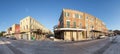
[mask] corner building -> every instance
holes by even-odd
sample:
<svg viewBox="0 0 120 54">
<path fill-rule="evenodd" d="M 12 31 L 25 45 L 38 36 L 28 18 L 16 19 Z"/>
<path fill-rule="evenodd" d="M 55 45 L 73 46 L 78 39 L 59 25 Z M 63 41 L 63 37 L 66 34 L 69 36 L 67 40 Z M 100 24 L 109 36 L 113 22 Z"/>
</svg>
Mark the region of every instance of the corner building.
<svg viewBox="0 0 120 54">
<path fill-rule="evenodd" d="M 51 32 L 51 31 L 44 26 L 33 18 L 29 16 L 27 17 L 26 17 L 20 21 L 20 29 L 21 35 L 21 39 L 30 40 L 32 40 L 34 38 L 36 40 L 43 40 L 47 37 L 45 36 Z"/>
<path fill-rule="evenodd" d="M 106 35 L 107 34 L 107 30 L 108 30 L 106 27 L 106 26 L 102 21 L 95 17 L 89 14 L 82 12 L 74 10 L 68 9 L 63 9 L 61 15 L 59 19 L 59 22 L 56 28 L 54 28 L 55 38 L 62 39 L 68 41 L 77 41 L 90 39 L 94 39 L 101 35 Z"/>
</svg>

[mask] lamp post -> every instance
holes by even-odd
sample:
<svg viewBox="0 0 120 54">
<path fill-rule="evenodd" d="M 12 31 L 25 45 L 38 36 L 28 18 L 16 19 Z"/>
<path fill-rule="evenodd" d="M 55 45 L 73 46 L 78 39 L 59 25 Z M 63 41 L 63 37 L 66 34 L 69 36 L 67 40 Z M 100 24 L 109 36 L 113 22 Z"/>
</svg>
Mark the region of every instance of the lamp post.
<svg viewBox="0 0 120 54">
<path fill-rule="evenodd" d="M 92 25 L 92 40 L 94 36 L 93 37 L 94 34 L 94 30 L 93 32 L 94 29 Z"/>
</svg>

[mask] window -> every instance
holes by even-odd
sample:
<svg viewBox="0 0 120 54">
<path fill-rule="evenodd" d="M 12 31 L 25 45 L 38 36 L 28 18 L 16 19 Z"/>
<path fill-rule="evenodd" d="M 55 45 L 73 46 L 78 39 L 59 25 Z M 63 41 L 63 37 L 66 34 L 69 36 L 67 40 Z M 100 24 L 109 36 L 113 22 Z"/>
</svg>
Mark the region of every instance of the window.
<svg viewBox="0 0 120 54">
<path fill-rule="evenodd" d="M 92 24 L 91 29 L 94 29 L 94 26 Z"/>
<path fill-rule="evenodd" d="M 91 21 L 94 21 L 94 18 L 91 18 Z"/>
<path fill-rule="evenodd" d="M 80 23 L 80 28 L 82 28 L 82 23 Z"/>
<path fill-rule="evenodd" d="M 30 25 L 30 29 L 33 29 L 32 26 L 33 25 Z"/>
<path fill-rule="evenodd" d="M 70 28 L 70 21 L 67 21 L 67 28 Z"/>
<path fill-rule="evenodd" d="M 86 27 L 88 27 L 88 23 L 86 23 Z"/>
<path fill-rule="evenodd" d="M 59 26 L 62 27 L 63 27 L 63 22 L 61 22 Z"/>
<path fill-rule="evenodd" d="M 26 25 L 26 29 L 28 29 L 28 25 Z"/>
<path fill-rule="evenodd" d="M 79 14 L 75 14 L 75 18 L 79 18 Z"/>
<path fill-rule="evenodd" d="M 82 16 L 78 14 L 73 14 L 73 18 L 82 18 Z"/>
<path fill-rule="evenodd" d="M 76 27 L 76 22 L 73 22 L 73 25 L 75 29 Z"/>
<path fill-rule="evenodd" d="M 94 21 L 94 18 L 91 20 Z"/>
<path fill-rule="evenodd" d="M 79 18 L 82 18 L 81 14 L 80 16 L 79 14 Z"/>
<path fill-rule="evenodd" d="M 34 24 L 34 20 L 32 20 L 33 25 Z"/>
<path fill-rule="evenodd" d="M 22 26 L 22 21 L 21 24 Z"/>
<path fill-rule="evenodd" d="M 24 25 L 24 29 L 25 31 L 25 27 Z"/>
<path fill-rule="evenodd" d="M 65 17 L 69 17 L 70 14 L 67 12 L 65 12 Z"/>
<path fill-rule="evenodd" d="M 88 16 L 86 18 L 88 21 Z"/>
<path fill-rule="evenodd" d="M 86 24 L 86 28 L 87 30 L 89 25 L 87 24 Z"/>
</svg>

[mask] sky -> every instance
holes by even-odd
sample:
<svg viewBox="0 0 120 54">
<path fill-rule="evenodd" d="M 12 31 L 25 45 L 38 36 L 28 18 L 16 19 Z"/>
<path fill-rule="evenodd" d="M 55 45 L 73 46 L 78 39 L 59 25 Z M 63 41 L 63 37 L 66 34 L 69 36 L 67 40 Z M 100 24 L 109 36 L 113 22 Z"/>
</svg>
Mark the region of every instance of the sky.
<svg viewBox="0 0 120 54">
<path fill-rule="evenodd" d="M 12 26 L 14 24 L 19 24 L 21 19 L 26 18 L 24 17 L 30 16 L 34 18 L 34 19 L 38 21 L 46 27 L 51 30 L 53 30 L 53 26 L 58 24 L 58 20 L 62 11 L 63 8 L 76 10 L 80 11 L 85 12 L 94 16 L 98 18 L 104 22 L 109 30 L 113 30 L 118 29 L 120 30 L 120 0 L 0 0 L 0 31 L 6 31 L 7 28 Z"/>
</svg>

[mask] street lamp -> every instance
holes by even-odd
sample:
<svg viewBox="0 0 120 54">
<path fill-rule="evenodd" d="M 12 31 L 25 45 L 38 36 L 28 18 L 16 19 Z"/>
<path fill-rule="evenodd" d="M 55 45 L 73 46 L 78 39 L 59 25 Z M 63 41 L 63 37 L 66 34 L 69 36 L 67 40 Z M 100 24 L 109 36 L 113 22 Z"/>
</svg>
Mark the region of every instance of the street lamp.
<svg viewBox="0 0 120 54">
<path fill-rule="evenodd" d="M 94 34 L 94 30 L 93 32 L 94 29 L 92 25 L 92 40 L 94 36 L 93 37 Z"/>
</svg>

